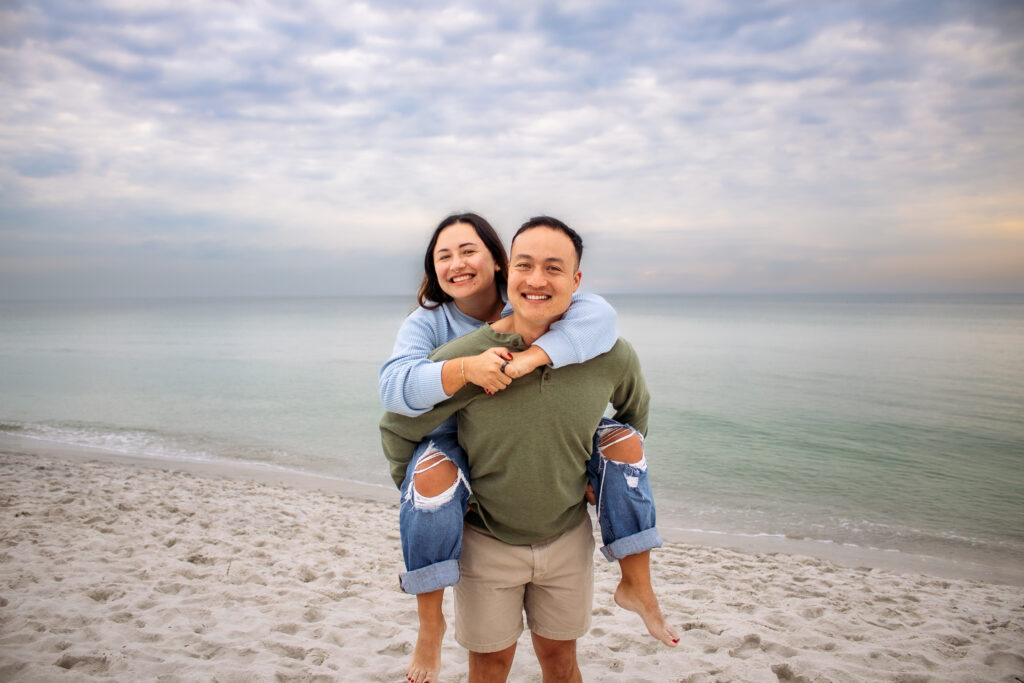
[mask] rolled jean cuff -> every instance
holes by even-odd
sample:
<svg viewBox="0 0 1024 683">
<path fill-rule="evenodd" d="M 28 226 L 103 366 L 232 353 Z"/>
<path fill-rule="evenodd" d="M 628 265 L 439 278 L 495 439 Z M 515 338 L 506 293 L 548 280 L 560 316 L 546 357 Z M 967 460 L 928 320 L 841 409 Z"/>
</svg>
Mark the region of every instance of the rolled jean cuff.
<svg viewBox="0 0 1024 683">
<path fill-rule="evenodd" d="M 458 583 L 460 577 L 459 562 L 456 558 L 439 562 L 411 571 L 399 574 L 401 587 L 404 592 L 415 595 L 435 591 Z"/>
<path fill-rule="evenodd" d="M 618 539 L 609 544 L 602 547 L 601 552 L 608 561 L 615 561 L 627 556 L 639 553 L 662 546 L 663 542 L 656 528 L 652 527 L 626 537 Z"/>
</svg>

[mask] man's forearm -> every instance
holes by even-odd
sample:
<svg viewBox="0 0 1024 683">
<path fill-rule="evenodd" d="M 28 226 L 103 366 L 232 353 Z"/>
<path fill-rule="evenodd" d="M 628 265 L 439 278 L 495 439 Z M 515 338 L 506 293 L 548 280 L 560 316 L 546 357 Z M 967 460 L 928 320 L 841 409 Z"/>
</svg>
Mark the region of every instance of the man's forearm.
<svg viewBox="0 0 1024 683">
<path fill-rule="evenodd" d="M 631 352 L 630 366 L 618 386 L 613 399 L 612 404 L 616 411 L 615 419 L 621 422 L 629 424 L 642 433 L 646 434 L 648 422 L 650 395 L 635 352 Z"/>
<path fill-rule="evenodd" d="M 385 414 L 380 423 L 381 441 L 384 453 L 390 464 L 390 473 L 396 484 L 400 487 L 405 478 L 406 469 L 419 443 L 429 434 L 472 398 L 472 393 L 460 392 L 456 396 L 440 403 L 434 409 L 416 417 L 410 417 L 390 412 Z"/>
<path fill-rule="evenodd" d="M 397 486 L 400 488 L 405 478 L 406 470 L 420 440 L 411 440 L 400 435 L 386 424 L 387 415 L 380 425 L 382 447 L 390 467 L 390 473 Z M 389 412 L 388 415 L 397 415 Z"/>
</svg>

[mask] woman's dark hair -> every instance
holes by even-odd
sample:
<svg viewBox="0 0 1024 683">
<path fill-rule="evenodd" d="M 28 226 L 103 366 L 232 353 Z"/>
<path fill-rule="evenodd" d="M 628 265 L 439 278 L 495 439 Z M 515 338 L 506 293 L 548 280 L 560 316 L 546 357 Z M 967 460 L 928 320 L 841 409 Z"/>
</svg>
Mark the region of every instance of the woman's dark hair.
<svg viewBox="0 0 1024 683">
<path fill-rule="evenodd" d="M 504 247 L 496 232 L 486 219 L 474 213 L 452 214 L 442 221 L 435 230 L 427 247 L 424 258 L 424 277 L 420 286 L 417 299 L 420 306 L 431 310 L 442 304 L 454 300 L 440 286 L 434 265 L 433 252 L 440 234 L 446 228 L 457 223 L 465 223 L 471 225 L 492 256 L 499 269 L 494 273 L 495 285 L 500 296 L 507 289 L 508 267 L 508 258 Z"/>
</svg>

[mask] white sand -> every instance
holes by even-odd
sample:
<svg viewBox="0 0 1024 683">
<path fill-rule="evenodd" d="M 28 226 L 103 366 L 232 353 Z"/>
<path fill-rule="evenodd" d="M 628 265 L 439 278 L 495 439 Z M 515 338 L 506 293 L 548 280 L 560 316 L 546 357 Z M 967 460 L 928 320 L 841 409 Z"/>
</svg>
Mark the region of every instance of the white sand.
<svg viewBox="0 0 1024 683">
<path fill-rule="evenodd" d="M 188 473 L 129 463 L 11 452 L 0 455 L 0 681 L 96 680 L 225 681 L 272 680 L 401 681 L 415 638 L 414 599 L 398 591 L 396 576 L 401 569 L 396 507 L 319 491 L 217 476 L 198 466 Z M 593 629 L 580 643 L 581 664 L 586 681 L 1007 681 L 1024 680 L 1024 588 L 843 566 L 807 557 L 747 553 L 674 543 L 654 553 L 655 580 L 666 616 L 683 632 L 679 648 L 670 651 L 643 633 L 639 618 L 616 607 L 611 599 L 618 568 L 598 559 Z M 446 638 L 442 681 L 465 681 L 467 657 L 449 632 Z M 540 681 L 539 670 L 525 633 L 510 680 Z"/>
</svg>

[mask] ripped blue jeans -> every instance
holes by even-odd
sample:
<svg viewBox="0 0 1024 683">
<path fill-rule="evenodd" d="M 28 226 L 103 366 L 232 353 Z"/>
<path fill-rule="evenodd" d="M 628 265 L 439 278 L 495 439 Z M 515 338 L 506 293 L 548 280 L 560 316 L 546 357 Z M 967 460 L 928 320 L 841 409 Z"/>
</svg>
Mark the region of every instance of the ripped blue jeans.
<svg viewBox="0 0 1024 683">
<path fill-rule="evenodd" d="M 401 589 L 410 594 L 431 592 L 457 583 L 460 577 L 458 560 L 461 554 L 463 522 L 471 491 L 468 462 L 458 442 L 455 431 L 433 433 L 418 446 L 410 462 L 401 488 L 400 535 L 403 554 L 407 571 L 400 575 Z M 599 447 L 602 437 L 613 433 L 624 438 L 644 438 L 631 427 L 603 417 L 595 433 L 592 453 L 586 470 L 597 499 L 597 515 L 604 546 L 600 549 L 609 562 L 663 545 L 656 527 L 655 509 L 647 471 L 646 456 L 633 465 L 604 458 Z M 435 465 L 448 459 L 459 468 L 456 480 L 449 489 L 434 497 L 424 497 L 413 486 L 415 472 Z M 619 439 L 613 439 L 605 448 Z"/>
</svg>

